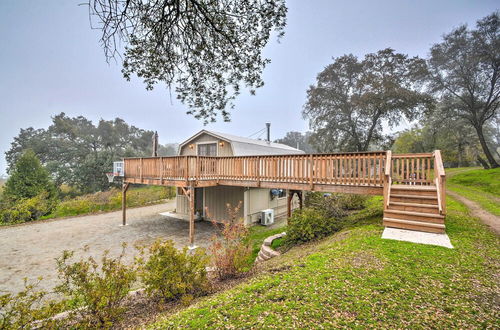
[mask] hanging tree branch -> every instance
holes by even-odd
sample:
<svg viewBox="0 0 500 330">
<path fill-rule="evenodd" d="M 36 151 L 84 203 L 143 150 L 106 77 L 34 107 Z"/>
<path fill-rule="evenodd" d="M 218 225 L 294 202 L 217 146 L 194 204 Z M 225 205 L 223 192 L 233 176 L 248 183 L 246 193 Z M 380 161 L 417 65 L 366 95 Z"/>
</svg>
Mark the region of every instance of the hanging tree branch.
<svg viewBox="0 0 500 330">
<path fill-rule="evenodd" d="M 144 81 L 148 90 L 153 89 L 156 84 L 163 83 L 175 89 L 178 99 L 190 108 L 189 113 L 206 122 L 215 120 L 220 114 L 224 120 L 229 120 L 229 109 L 233 107 L 232 101 L 239 94 L 242 87 L 248 88 L 253 95 L 256 88 L 263 86 L 262 71 L 271 60 L 262 57 L 261 53 L 273 32 L 277 33 L 278 38 L 282 37 L 286 21 L 287 8 L 284 0 L 150 0 L 88 0 L 89 13 L 92 27 L 101 30 L 102 34 L 100 40 L 107 61 L 119 59 L 123 61 L 122 73 L 128 81 L 134 74 Z"/>
</svg>

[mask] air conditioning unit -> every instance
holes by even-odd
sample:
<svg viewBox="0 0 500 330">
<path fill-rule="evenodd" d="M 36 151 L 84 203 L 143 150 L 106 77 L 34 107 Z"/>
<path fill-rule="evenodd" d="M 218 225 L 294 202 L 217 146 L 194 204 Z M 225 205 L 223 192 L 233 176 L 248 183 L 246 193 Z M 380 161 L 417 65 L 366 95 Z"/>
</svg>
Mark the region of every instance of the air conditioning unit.
<svg viewBox="0 0 500 330">
<path fill-rule="evenodd" d="M 261 225 L 265 225 L 266 226 L 270 225 L 274 223 L 274 210 L 272 209 L 266 209 L 261 211 Z"/>
</svg>

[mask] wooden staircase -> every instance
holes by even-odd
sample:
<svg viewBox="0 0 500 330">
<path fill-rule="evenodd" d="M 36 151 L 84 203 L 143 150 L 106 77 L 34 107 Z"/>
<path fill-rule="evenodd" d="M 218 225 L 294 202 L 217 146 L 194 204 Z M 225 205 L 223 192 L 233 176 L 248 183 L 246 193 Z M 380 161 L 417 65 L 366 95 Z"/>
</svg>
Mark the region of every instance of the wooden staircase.
<svg viewBox="0 0 500 330">
<path fill-rule="evenodd" d="M 396 185 L 392 185 L 390 189 L 389 202 L 384 211 L 383 222 L 384 226 L 428 232 L 439 233 L 444 233 L 445 229 L 444 216 L 439 211 L 437 191 L 436 186 Z"/>
<path fill-rule="evenodd" d="M 398 155 L 392 156 L 390 151 L 388 151 L 385 168 L 384 205 L 384 211 L 383 222 L 384 226 L 389 227 L 436 233 L 445 233 L 445 196 L 444 192 L 445 182 L 445 174 L 439 149 L 428 155 Z"/>
</svg>

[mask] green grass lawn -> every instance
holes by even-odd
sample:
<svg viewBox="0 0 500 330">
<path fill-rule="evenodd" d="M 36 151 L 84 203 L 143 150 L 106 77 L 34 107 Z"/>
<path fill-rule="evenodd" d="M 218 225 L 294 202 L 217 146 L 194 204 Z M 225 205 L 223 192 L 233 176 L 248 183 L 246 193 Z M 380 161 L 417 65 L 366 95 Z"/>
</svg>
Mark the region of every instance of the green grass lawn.
<svg viewBox="0 0 500 330">
<path fill-rule="evenodd" d="M 477 167 L 473 167 L 469 168 L 460 168 L 448 169 L 446 170 L 447 176 L 447 189 L 455 192 L 465 197 L 466 198 L 476 202 L 483 208 L 495 215 L 500 216 L 500 168 L 487 170 Z"/>
<path fill-rule="evenodd" d="M 290 328 L 333 327 L 448 328 L 499 327 L 499 285 L 498 281 L 500 250 L 499 239 L 477 220 L 470 217 L 465 207 L 448 197 L 447 230 L 455 249 L 381 239 L 381 204 L 379 199 L 373 199 L 369 208 L 356 216 L 349 228 L 318 242 L 295 247 L 283 255 L 264 264 L 266 269 L 254 278 L 231 289 L 203 299 L 190 307 L 172 315 L 166 315 L 158 322 L 149 326 L 153 328 L 175 328 L 179 327 L 200 328 L 254 328 L 269 327 Z"/>
</svg>

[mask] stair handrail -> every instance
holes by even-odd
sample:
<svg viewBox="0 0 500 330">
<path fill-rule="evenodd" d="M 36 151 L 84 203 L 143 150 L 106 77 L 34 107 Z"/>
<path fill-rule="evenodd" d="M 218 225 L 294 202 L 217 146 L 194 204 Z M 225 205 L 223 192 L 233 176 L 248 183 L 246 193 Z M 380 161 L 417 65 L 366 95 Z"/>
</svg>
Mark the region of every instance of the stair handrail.
<svg viewBox="0 0 500 330">
<path fill-rule="evenodd" d="M 386 154 L 385 174 L 384 199 L 385 203 L 384 205 L 384 209 L 385 209 L 389 206 L 390 200 L 390 196 L 392 180 L 391 174 L 392 158 L 392 151 L 387 149 Z"/>
<path fill-rule="evenodd" d="M 444 215 L 446 210 L 445 199 L 445 186 L 446 176 L 440 150 L 436 150 L 433 152 L 434 162 L 434 167 L 435 181 L 437 193 L 438 201 L 439 213 Z"/>
</svg>

